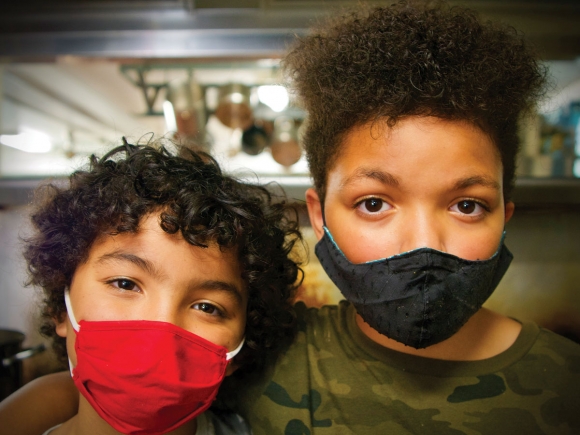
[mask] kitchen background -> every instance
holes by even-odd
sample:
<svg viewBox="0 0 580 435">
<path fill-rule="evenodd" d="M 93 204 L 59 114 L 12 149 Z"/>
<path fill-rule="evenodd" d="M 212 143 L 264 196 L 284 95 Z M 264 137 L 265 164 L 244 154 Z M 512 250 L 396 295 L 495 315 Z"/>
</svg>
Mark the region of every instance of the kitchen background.
<svg viewBox="0 0 580 435">
<path fill-rule="evenodd" d="M 310 253 L 299 297 L 313 307 L 336 302 L 342 297 L 319 266 L 313 252 L 315 241 L 302 202 L 304 191 L 310 184 L 306 163 L 300 147 L 300 128 L 305 116 L 285 90 L 279 68 L 279 60 L 292 38 L 332 11 L 358 4 L 354 1 L 280 0 L 50 1 L 23 0 L 0 8 L 0 330 L 19 330 L 25 334 L 24 348 L 44 344 L 35 327 L 38 292 L 24 286 L 27 276 L 20 252 L 21 238 L 27 235 L 27 216 L 34 187 L 48 176 L 59 182 L 91 154 L 101 154 L 126 136 L 132 141 L 147 141 L 154 137 L 165 137 L 192 146 L 201 146 L 213 154 L 229 172 L 252 182 L 277 183 L 301 209 L 301 223 Z M 553 84 L 535 116 L 521 130 L 523 146 L 515 195 L 516 214 L 507 226 L 507 243 L 516 259 L 487 306 L 522 320 L 531 320 L 580 342 L 580 3 L 574 0 L 481 0 L 454 2 L 469 5 L 486 17 L 508 23 L 522 30 L 551 70 Z M 55 369 L 48 351 L 23 361 L 23 382 Z M 0 365 L 0 378 L 14 375 L 15 368 Z"/>
</svg>

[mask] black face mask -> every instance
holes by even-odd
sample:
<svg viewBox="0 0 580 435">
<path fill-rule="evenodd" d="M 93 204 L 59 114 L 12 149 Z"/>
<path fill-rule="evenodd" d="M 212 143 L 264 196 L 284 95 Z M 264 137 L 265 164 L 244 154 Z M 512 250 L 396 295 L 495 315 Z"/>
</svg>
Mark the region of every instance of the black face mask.
<svg viewBox="0 0 580 435">
<path fill-rule="evenodd" d="M 481 307 L 495 289 L 508 268 L 513 256 L 501 241 L 499 249 L 490 259 L 482 261 L 470 261 L 429 248 L 421 248 L 387 258 L 360 264 L 353 264 L 344 255 L 334 241 L 328 229 L 324 227 L 325 234 L 316 246 L 315 251 L 324 270 L 346 298 L 369 325 L 383 335 L 414 348 L 424 348 L 440 342 L 454 335 Z"/>
</svg>

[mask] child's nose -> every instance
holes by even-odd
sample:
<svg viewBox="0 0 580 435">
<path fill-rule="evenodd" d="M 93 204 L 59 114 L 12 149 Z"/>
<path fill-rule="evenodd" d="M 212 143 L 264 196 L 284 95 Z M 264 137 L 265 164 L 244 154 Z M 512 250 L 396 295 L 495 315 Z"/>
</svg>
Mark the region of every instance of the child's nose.
<svg viewBox="0 0 580 435">
<path fill-rule="evenodd" d="M 441 251 L 446 252 L 445 243 L 444 228 L 432 214 L 419 212 L 414 214 L 405 220 L 404 228 L 401 232 L 404 236 L 401 243 L 401 253 L 421 248 L 429 248 Z"/>
<path fill-rule="evenodd" d="M 181 327 L 182 320 L 180 312 L 178 308 L 175 303 L 171 303 L 171 301 L 165 301 L 160 300 L 156 301 L 151 301 L 148 311 L 147 318 L 146 320 L 150 320 L 169 323 L 176 325 Z"/>
</svg>

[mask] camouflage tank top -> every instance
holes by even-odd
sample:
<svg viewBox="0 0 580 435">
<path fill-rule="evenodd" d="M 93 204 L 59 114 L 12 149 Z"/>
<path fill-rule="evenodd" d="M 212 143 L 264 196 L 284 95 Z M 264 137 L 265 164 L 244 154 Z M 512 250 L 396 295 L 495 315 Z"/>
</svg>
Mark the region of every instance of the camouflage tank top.
<svg viewBox="0 0 580 435">
<path fill-rule="evenodd" d="M 260 388 L 261 394 L 248 390 L 240 411 L 248 418 L 255 435 L 425 434 L 486 435 L 580 434 L 580 346 L 533 323 L 523 323 L 520 335 L 510 348 L 497 356 L 481 361 L 446 361 L 408 355 L 382 347 L 365 336 L 356 325 L 354 308 L 345 301 L 336 306 L 327 306 L 320 309 L 306 308 L 301 302 L 297 306 L 300 333 L 295 342 L 272 370 Z"/>
</svg>

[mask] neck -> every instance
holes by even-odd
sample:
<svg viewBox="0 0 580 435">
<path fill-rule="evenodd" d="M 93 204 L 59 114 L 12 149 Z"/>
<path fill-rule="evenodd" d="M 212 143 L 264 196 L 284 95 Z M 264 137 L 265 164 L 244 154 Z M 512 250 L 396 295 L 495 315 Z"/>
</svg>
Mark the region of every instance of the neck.
<svg viewBox="0 0 580 435">
<path fill-rule="evenodd" d="M 122 433 L 117 431 L 98 415 L 94 409 L 84 397 L 80 394 L 79 403 L 79 410 L 77 415 L 65 423 L 59 428 L 53 432 L 56 435 L 66 435 L 70 434 L 79 435 L 122 435 Z M 195 418 L 171 432 L 169 432 L 165 435 L 188 435 L 195 434 L 197 429 L 197 423 Z"/>
<path fill-rule="evenodd" d="M 363 333 L 372 340 L 383 346 L 396 351 L 408 354 L 429 358 L 454 361 L 475 361 L 490 358 L 507 350 L 516 340 L 521 330 L 521 323 L 484 308 L 482 308 L 474 315 L 470 319 L 458 332 L 448 339 L 424 349 L 416 349 L 405 345 L 381 334 L 366 323 L 360 315 L 356 314 L 356 323 Z"/>
</svg>

